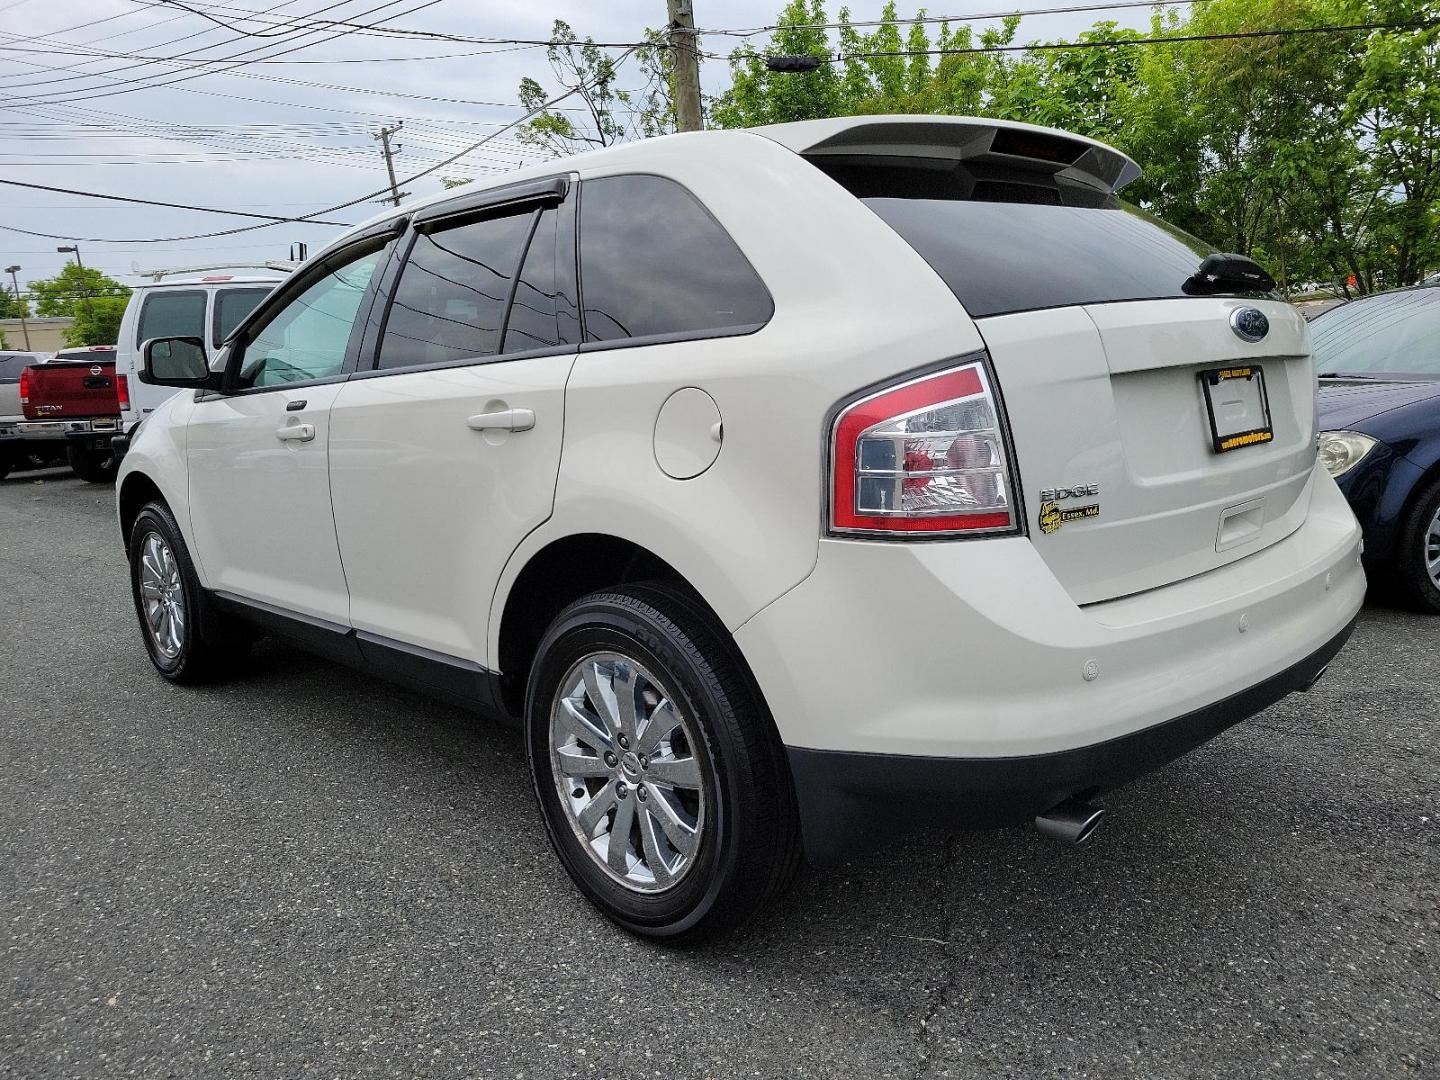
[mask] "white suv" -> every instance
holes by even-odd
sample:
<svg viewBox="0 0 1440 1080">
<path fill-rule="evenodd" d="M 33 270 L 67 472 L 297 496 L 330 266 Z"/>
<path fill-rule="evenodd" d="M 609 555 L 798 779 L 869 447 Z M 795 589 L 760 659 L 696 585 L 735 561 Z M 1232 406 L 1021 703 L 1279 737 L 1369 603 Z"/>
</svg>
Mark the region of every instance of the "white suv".
<svg viewBox="0 0 1440 1080">
<path fill-rule="evenodd" d="M 739 922 L 785 886 L 801 854 L 832 863 L 917 823 L 952 825 L 1036 817 L 1047 832 L 1082 840 L 1099 815 L 1089 798 L 1168 761 L 1319 676 L 1347 637 L 1364 595 L 1358 525 L 1315 455 L 1314 385 L 1305 323 L 1250 260 L 1217 254 L 1115 198 L 1139 168 L 1109 147 L 1048 129 L 964 118 L 866 117 L 660 138 L 549 164 L 388 213 L 333 243 L 259 306 L 209 373 L 194 339 L 147 342 L 145 378 L 197 390 L 174 396 L 144 423 L 123 466 L 118 500 L 144 642 L 163 676 L 189 682 L 232 666 L 259 631 L 521 722 L 538 801 L 559 858 L 587 897 L 619 924 L 654 937 L 697 937 Z"/>
</svg>

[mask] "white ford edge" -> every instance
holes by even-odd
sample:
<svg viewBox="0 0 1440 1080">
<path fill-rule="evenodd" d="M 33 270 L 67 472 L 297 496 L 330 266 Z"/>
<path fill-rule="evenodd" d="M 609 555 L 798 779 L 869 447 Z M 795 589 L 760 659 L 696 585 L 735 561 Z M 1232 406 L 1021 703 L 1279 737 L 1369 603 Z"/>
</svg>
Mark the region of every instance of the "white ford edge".
<svg viewBox="0 0 1440 1080">
<path fill-rule="evenodd" d="M 182 389 L 143 422 L 124 461 L 117 497 L 143 639 L 157 670 L 180 683 L 232 668 L 258 632 L 287 636 L 316 651 L 521 723 L 539 807 L 564 868 L 603 913 L 641 935 L 695 938 L 741 922 L 784 888 L 802 854 L 819 864 L 846 858 L 916 822 L 953 825 L 1035 818 L 1045 832 L 1082 840 L 1099 817 L 1093 797 L 1176 757 L 1319 676 L 1347 637 L 1364 594 L 1358 525 L 1315 455 L 1314 384 L 1306 325 L 1250 260 L 1216 253 L 1117 198 L 1139 167 L 1108 146 L 1049 129 L 963 118 L 864 117 L 662 138 L 551 163 L 388 212 L 316 255 L 244 319 L 209 368 L 196 338 L 147 341 L 143 379 Z"/>
</svg>

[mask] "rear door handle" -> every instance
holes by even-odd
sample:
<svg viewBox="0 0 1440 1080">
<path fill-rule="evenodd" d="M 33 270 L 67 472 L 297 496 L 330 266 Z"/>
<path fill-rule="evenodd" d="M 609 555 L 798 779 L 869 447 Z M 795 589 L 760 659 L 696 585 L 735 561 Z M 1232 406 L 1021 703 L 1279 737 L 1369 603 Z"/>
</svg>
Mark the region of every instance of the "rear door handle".
<svg viewBox="0 0 1440 1080">
<path fill-rule="evenodd" d="M 295 425 L 289 425 L 276 429 L 276 437 L 283 441 L 295 441 L 308 442 L 315 438 L 315 427 L 311 424 L 306 423 Z"/>
<path fill-rule="evenodd" d="M 467 424 L 471 429 L 479 431 L 490 430 L 525 431 L 535 427 L 535 416 L 534 411 L 523 407 L 492 412 L 482 413 L 468 417 Z"/>
</svg>

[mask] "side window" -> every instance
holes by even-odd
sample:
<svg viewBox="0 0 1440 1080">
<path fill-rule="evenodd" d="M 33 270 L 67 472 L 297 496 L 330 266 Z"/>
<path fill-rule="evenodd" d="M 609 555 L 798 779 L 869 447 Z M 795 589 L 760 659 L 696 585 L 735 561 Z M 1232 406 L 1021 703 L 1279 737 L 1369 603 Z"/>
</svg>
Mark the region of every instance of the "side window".
<svg viewBox="0 0 1440 1080">
<path fill-rule="evenodd" d="M 292 296 L 250 339 L 244 349 L 238 383 L 240 387 L 260 387 L 335 376 L 343 370 L 350 335 L 369 282 L 383 258 L 385 247 L 379 246 L 350 261 L 334 264 L 296 295 Z"/>
<path fill-rule="evenodd" d="M 774 306 L 764 284 L 722 227 L 687 190 L 673 181 L 645 174 L 589 179 L 582 184 L 580 211 L 580 259 L 585 341 L 596 341 L 753 328 L 769 320 Z"/>
<path fill-rule="evenodd" d="M 271 290 L 263 288 L 255 289 L 232 288 L 215 290 L 214 299 L 212 346 L 218 348 L 230 335 L 241 320 L 249 314 Z"/>
<path fill-rule="evenodd" d="M 185 291 L 162 289 L 150 292 L 143 300 L 137 324 L 135 347 L 152 338 L 176 337 L 204 337 L 206 294 L 203 290 Z"/>
<path fill-rule="evenodd" d="M 0 383 L 18 382 L 21 369 L 25 366 L 21 356 L 0 354 Z"/>
<path fill-rule="evenodd" d="M 394 289 L 376 367 L 386 369 L 436 364 L 491 356 L 499 353 L 501 329 L 512 280 L 535 218 L 534 212 L 478 220 L 418 235 Z"/>
<path fill-rule="evenodd" d="M 516 352 L 560 345 L 557 310 L 556 246 L 558 212 L 551 208 L 542 211 L 517 280 L 501 352 Z"/>
</svg>

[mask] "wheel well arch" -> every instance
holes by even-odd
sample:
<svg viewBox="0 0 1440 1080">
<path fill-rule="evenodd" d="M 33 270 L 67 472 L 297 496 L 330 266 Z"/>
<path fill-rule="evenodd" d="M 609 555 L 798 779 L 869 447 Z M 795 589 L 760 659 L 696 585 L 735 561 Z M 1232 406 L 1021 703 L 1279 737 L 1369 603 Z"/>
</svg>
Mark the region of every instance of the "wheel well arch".
<svg viewBox="0 0 1440 1080">
<path fill-rule="evenodd" d="M 122 482 L 118 498 L 119 520 L 123 541 L 128 544 L 132 527 L 142 508 L 149 502 L 158 501 L 168 506 L 168 502 L 158 486 L 148 475 L 137 471 L 129 474 Z"/>
<path fill-rule="evenodd" d="M 638 543 L 608 534 L 584 533 L 557 538 L 531 556 L 509 587 L 501 617 L 497 651 L 500 703 L 511 717 L 523 717 L 524 697 L 530 666 L 544 632 L 562 609 L 588 593 L 634 582 L 662 582 L 683 592 L 723 628 L 722 620 L 689 581 L 670 564 Z"/>
</svg>

